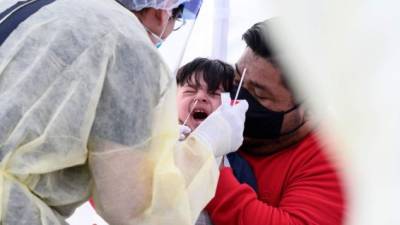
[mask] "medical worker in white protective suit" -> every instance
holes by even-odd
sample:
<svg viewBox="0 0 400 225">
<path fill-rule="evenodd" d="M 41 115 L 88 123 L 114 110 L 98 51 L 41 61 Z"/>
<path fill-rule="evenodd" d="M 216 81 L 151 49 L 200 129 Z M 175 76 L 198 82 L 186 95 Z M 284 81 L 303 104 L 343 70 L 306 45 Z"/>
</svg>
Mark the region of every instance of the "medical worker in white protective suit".
<svg viewBox="0 0 400 225">
<path fill-rule="evenodd" d="M 218 175 L 218 167 L 213 155 L 218 156 L 234 150 L 241 144 L 244 118 L 247 103 L 243 102 L 236 106 L 221 107 L 204 122 L 187 140 L 176 147 L 179 133 L 175 99 L 175 78 L 168 71 L 154 45 L 170 33 L 175 22 L 171 12 L 187 0 L 129 0 L 118 2 L 114 0 L 0 0 L 0 225 L 53 225 L 66 224 L 65 219 L 93 193 L 98 212 L 112 225 L 136 224 L 167 225 L 193 224 L 201 210 L 213 195 Z"/>
</svg>

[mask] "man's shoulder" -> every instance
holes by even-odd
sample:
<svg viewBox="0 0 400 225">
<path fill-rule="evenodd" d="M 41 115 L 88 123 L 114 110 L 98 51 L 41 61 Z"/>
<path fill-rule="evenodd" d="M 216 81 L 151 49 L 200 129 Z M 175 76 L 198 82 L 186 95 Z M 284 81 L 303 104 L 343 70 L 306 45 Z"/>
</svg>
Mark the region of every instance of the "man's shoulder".
<svg viewBox="0 0 400 225">
<path fill-rule="evenodd" d="M 324 148 L 320 138 L 315 134 L 311 133 L 307 135 L 302 139 L 295 144 L 287 148 L 287 151 L 292 151 L 292 154 L 312 154 L 319 153 L 325 150 L 324 149 Z"/>
<path fill-rule="evenodd" d="M 296 145 L 291 149 L 291 158 L 298 163 L 304 166 L 312 166 L 324 164 L 331 164 L 331 159 L 329 156 L 327 147 L 319 136 L 315 134 L 310 134 L 305 137 Z"/>
</svg>

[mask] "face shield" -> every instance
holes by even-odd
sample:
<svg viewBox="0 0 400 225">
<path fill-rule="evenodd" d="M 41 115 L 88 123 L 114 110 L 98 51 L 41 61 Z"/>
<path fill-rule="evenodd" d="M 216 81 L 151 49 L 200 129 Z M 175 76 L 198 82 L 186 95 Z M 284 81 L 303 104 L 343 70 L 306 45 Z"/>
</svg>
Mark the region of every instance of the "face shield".
<svg viewBox="0 0 400 225">
<path fill-rule="evenodd" d="M 190 0 L 117 0 L 119 3 L 131 11 L 140 11 L 146 8 L 150 8 L 167 10 L 171 10 L 186 2 Z"/>
<path fill-rule="evenodd" d="M 186 48 L 194 27 L 198 15 L 202 4 L 202 0 L 191 0 L 182 4 L 178 7 L 172 10 L 172 19 L 175 19 L 175 24 L 172 33 L 168 37 L 163 44 L 159 49 L 161 54 L 167 63 L 170 67 L 171 70 L 175 75 L 180 65 L 185 52 Z"/>
</svg>

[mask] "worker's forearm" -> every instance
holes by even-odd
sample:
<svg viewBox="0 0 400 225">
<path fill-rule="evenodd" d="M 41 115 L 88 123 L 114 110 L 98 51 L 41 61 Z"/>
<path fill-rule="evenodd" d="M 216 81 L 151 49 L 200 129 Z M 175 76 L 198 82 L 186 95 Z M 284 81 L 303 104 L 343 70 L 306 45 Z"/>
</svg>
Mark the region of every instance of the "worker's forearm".
<svg viewBox="0 0 400 225">
<path fill-rule="evenodd" d="M 216 186 L 218 180 L 219 172 L 215 159 L 210 148 L 195 137 L 189 136 L 185 141 L 179 142 L 175 152 L 175 156 L 174 157 L 176 165 L 184 177 L 188 195 L 189 197 L 191 206 L 193 223 L 195 222 L 200 212 L 214 195 Z"/>
</svg>

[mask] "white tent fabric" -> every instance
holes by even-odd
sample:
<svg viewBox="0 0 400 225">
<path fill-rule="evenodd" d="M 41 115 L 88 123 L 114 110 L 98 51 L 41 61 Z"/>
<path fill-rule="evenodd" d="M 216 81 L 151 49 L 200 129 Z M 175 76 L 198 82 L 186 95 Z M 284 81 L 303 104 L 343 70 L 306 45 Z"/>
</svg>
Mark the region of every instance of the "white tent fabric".
<svg viewBox="0 0 400 225">
<path fill-rule="evenodd" d="M 221 0 L 217 1 L 214 1 L 214 8 L 213 29 L 213 38 L 211 58 L 214 58 L 222 60 L 226 60 L 227 58 L 228 35 L 229 31 L 230 4 L 230 0 Z"/>
</svg>

